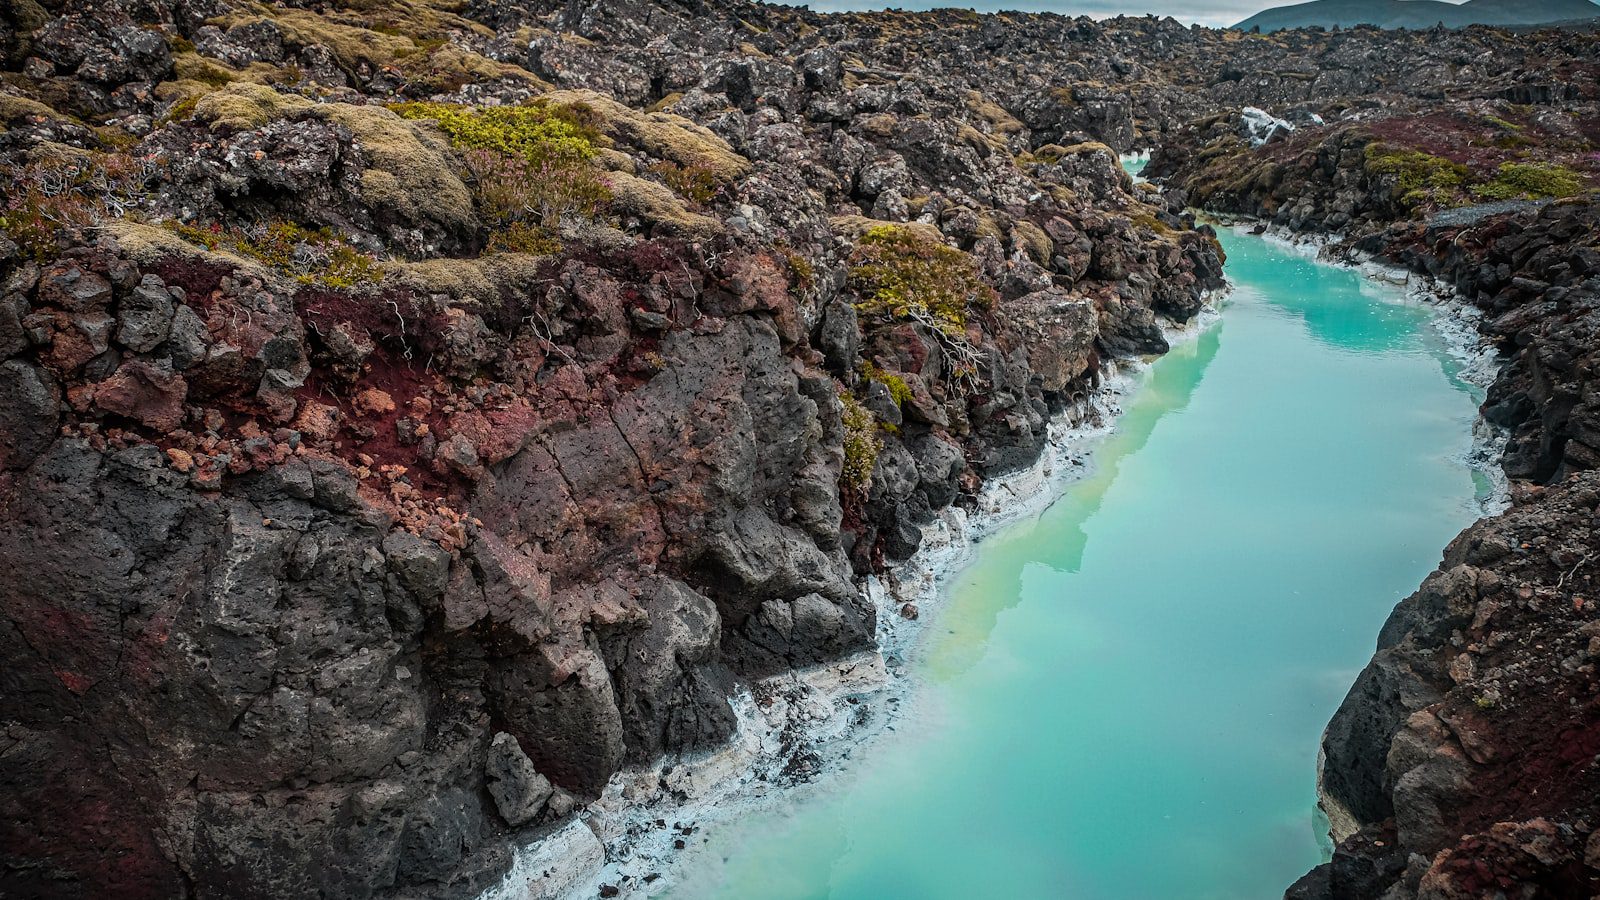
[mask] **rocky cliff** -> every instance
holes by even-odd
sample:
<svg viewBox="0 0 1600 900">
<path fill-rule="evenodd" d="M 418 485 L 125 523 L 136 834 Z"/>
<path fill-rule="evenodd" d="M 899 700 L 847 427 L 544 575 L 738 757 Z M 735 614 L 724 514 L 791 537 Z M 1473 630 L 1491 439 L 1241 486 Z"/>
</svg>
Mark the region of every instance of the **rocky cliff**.
<svg viewBox="0 0 1600 900">
<path fill-rule="evenodd" d="M 1052 415 L 1091 392 L 1106 360 L 1164 352 L 1161 324 L 1189 319 L 1221 277 L 1217 243 L 1123 174 L 1112 149 L 1050 117 L 1025 125 L 975 71 L 941 77 L 933 17 L 867 17 L 848 29 L 919 32 L 930 46 L 899 61 L 896 42 L 797 37 L 827 23 L 809 14 L 758 7 L 376 3 L 264 5 L 211 1 L 24 3 L 7 6 L 0 156 L 7 184 L 0 254 L 0 642 L 6 661 L 0 693 L 0 880 L 12 897 L 470 896 L 504 871 L 511 850 L 575 813 L 623 766 L 723 742 L 734 724 L 727 699 L 737 683 L 871 649 L 877 616 L 860 579 L 915 553 L 930 511 L 970 501 L 985 478 L 1034 461 Z"/>
</svg>

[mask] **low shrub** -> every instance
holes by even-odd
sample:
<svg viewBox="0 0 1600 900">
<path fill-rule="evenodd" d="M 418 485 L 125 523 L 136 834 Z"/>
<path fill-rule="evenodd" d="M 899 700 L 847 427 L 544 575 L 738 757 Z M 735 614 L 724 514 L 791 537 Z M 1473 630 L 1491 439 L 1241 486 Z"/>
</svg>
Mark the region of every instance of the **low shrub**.
<svg viewBox="0 0 1600 900">
<path fill-rule="evenodd" d="M 226 229 L 218 224 L 200 226 L 169 220 L 162 223 L 164 227 L 188 241 L 211 250 L 227 249 L 293 276 L 301 282 L 339 290 L 345 290 L 378 283 L 384 276 L 382 265 L 370 255 L 357 249 L 331 230 L 323 228 L 309 229 L 291 222 L 272 221 L 243 228 Z"/>
<path fill-rule="evenodd" d="M 897 225 L 881 225 L 870 228 L 861 236 L 851 257 L 850 284 L 862 298 L 856 308 L 866 314 L 918 321 L 950 336 L 964 336 L 969 308 L 989 308 L 995 301 L 995 291 L 981 281 L 975 260 L 969 255 L 913 228 Z"/>
<path fill-rule="evenodd" d="M 721 187 L 713 170 L 703 164 L 680 165 L 670 161 L 660 161 L 649 166 L 648 170 L 681 197 L 697 205 L 707 204 L 720 193 Z"/>
<path fill-rule="evenodd" d="M 0 174 L 7 182 L 4 207 L 0 207 L 0 229 L 28 256 L 42 260 L 58 252 L 57 236 L 62 228 L 85 228 L 132 213 L 145 202 L 152 165 L 122 153 L 88 153 L 72 152 L 22 165 L 6 167 Z"/>
<path fill-rule="evenodd" d="M 593 218 L 604 208 L 611 195 L 607 181 L 591 166 L 553 158 L 536 163 L 495 151 L 475 150 L 467 152 L 465 159 L 482 212 L 492 222 L 518 222 L 532 216 L 536 224 L 553 230 L 570 217 Z"/>
<path fill-rule="evenodd" d="M 560 243 L 547 229 L 521 222 L 513 222 L 506 225 L 492 229 L 486 248 L 491 253 L 522 253 L 538 255 L 554 254 L 560 250 Z"/>
</svg>

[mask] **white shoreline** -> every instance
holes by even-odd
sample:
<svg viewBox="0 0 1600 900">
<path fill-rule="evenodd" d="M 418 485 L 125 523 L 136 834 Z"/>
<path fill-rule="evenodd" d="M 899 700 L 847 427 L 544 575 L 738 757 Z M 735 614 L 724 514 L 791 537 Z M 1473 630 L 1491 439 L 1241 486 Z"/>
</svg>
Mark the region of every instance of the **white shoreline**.
<svg viewBox="0 0 1600 900">
<path fill-rule="evenodd" d="M 1041 513 L 1061 497 L 1068 485 L 1092 473 L 1094 452 L 1117 429 L 1124 400 L 1142 385 L 1152 363 L 1136 361 L 1111 365 L 1094 394 L 1052 419 L 1045 449 L 1031 467 L 985 483 L 974 514 L 949 506 L 924 527 L 919 552 L 880 576 L 868 577 L 865 589 L 877 610 L 877 650 L 742 686 L 732 699 L 738 725 L 728 744 L 708 752 L 676 755 L 614 775 L 599 798 L 536 843 L 517 849 L 511 870 L 481 900 L 593 898 L 603 884 L 617 887 L 621 898 L 654 897 L 674 884 L 673 873 L 705 839 L 696 836 L 702 829 L 799 800 L 806 791 L 822 789 L 848 764 L 854 752 L 893 728 L 914 686 L 904 663 L 946 599 L 945 586 L 972 562 L 978 542 L 1004 528 Z M 1218 306 L 1227 289 L 1213 294 L 1200 314 L 1184 327 L 1165 329 L 1172 345 L 1194 340 L 1219 319 Z M 784 771 L 795 741 L 803 741 L 815 768 L 799 779 Z M 916 603 L 919 618 L 909 621 L 899 613 L 904 603 Z"/>
</svg>

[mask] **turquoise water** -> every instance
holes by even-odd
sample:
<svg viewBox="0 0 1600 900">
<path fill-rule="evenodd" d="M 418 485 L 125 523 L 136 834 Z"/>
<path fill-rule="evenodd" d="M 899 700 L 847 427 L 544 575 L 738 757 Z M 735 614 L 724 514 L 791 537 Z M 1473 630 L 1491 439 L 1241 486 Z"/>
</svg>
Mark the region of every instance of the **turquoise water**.
<svg viewBox="0 0 1600 900">
<path fill-rule="evenodd" d="M 1464 464 L 1477 402 L 1417 307 L 1391 302 L 1357 274 L 1317 263 L 1259 238 L 1225 232 L 1233 291 L 1220 322 L 1158 361 L 1128 403 L 1117 432 L 1097 450 L 1095 470 L 1045 512 L 984 542 L 973 565 L 954 579 L 909 665 L 917 687 L 896 730 L 869 744 L 825 792 L 714 833 L 678 876 L 680 897 L 761 898 L 1272 898 L 1322 857 L 1313 786 L 1319 734 L 1368 656 L 1387 611 L 1437 564 L 1444 544 L 1475 517 L 1482 485 Z"/>
</svg>

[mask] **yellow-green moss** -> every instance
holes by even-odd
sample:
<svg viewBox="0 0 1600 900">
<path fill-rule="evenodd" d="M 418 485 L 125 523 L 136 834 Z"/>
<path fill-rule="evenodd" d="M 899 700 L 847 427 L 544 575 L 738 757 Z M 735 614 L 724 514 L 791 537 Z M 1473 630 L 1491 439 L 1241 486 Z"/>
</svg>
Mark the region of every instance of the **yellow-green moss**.
<svg viewBox="0 0 1600 900">
<path fill-rule="evenodd" d="M 1451 160 L 1414 150 L 1375 142 L 1367 145 L 1364 152 L 1366 170 L 1369 174 L 1395 177 L 1400 202 L 1408 206 L 1415 206 L 1430 202 L 1442 205 L 1452 203 L 1469 179 L 1469 173 L 1465 166 Z"/>
<path fill-rule="evenodd" d="M 215 88 L 219 88 L 239 79 L 239 73 L 212 60 L 201 56 L 194 52 L 178 53 L 174 58 L 174 73 L 179 80 L 195 81 Z"/>
<path fill-rule="evenodd" d="M 673 235 L 689 238 L 707 238 L 718 234 L 723 230 L 718 220 L 693 212 L 670 190 L 661 184 L 621 172 L 612 172 L 608 177 L 613 198 L 611 204 L 612 211 L 623 217 L 634 216 Z"/>
<path fill-rule="evenodd" d="M 69 119 L 45 104 L 25 97 L 5 94 L 0 94 L 0 124 L 10 127 L 17 123 L 31 119 L 46 121 L 59 121 Z"/>
<path fill-rule="evenodd" d="M 1025 129 L 1024 125 L 1002 107 L 975 91 L 970 91 L 967 95 L 967 106 L 988 124 L 992 132 L 1002 135 L 1013 135 L 1022 133 Z"/>
<path fill-rule="evenodd" d="M 1011 237 L 1014 245 L 1021 247 L 1036 264 L 1047 265 L 1053 253 L 1054 244 L 1041 228 L 1032 222 L 1025 220 L 1016 220 L 1011 227 Z"/>
<path fill-rule="evenodd" d="M 506 291 L 524 291 L 533 289 L 539 276 L 542 256 L 518 253 L 494 253 L 475 258 L 441 258 L 411 262 L 392 262 L 387 266 L 390 277 L 399 283 L 425 294 L 443 294 L 457 303 L 494 303 Z"/>
<path fill-rule="evenodd" d="M 403 118 L 431 120 L 458 147 L 493 151 L 525 159 L 534 164 L 553 162 L 586 162 L 594 158 L 599 137 L 590 114 L 582 105 L 536 102 L 528 105 L 511 107 L 477 107 L 440 103 L 406 103 L 393 105 L 392 109 Z"/>
<path fill-rule="evenodd" d="M 1131 221 L 1135 224 L 1148 229 L 1160 235 L 1170 234 L 1172 230 L 1167 224 L 1148 212 L 1142 212 L 1131 215 Z"/>
<path fill-rule="evenodd" d="M 840 477 L 842 487 L 865 491 L 870 485 L 877 458 L 883 447 L 873 414 L 848 392 L 841 391 L 839 395 L 843 428 L 843 444 L 844 460 Z"/>
<path fill-rule="evenodd" d="M 417 51 L 418 45 L 407 37 L 340 23 L 311 11 L 273 8 L 270 16 L 231 16 L 222 21 L 224 28 L 267 21 L 277 26 L 291 45 L 301 47 L 317 44 L 327 48 L 341 67 L 348 71 L 356 71 L 364 62 L 375 68 L 390 65 L 399 57 Z"/>
<path fill-rule="evenodd" d="M 320 228 L 309 229 L 287 221 L 273 221 L 251 229 L 235 229 L 203 228 L 175 221 L 162 223 L 167 230 L 189 242 L 215 252 L 224 248 L 305 283 L 343 290 L 377 283 L 383 279 L 383 268 L 370 256 L 357 250 L 332 231 Z M 310 251 L 310 260 L 301 254 Z"/>
<path fill-rule="evenodd" d="M 861 369 L 862 375 L 869 380 L 883 384 L 896 404 L 902 406 L 912 399 L 913 393 L 906 381 L 900 375 L 882 368 L 869 361 L 863 361 Z"/>
<path fill-rule="evenodd" d="M 365 151 L 371 166 L 362 175 L 363 198 L 373 205 L 393 209 L 410 220 L 428 219 L 454 229 L 469 229 L 476 224 L 471 194 L 457 173 L 446 142 L 431 130 L 409 121 L 382 107 L 327 104 L 317 107 L 319 114 L 348 128 Z"/>
<path fill-rule="evenodd" d="M 205 95 L 198 100 L 194 109 L 194 115 L 201 120 L 237 130 L 256 128 L 276 119 L 311 109 L 315 104 L 301 96 L 280 94 L 268 86 L 249 82 L 235 81 L 218 90 Z"/>
<path fill-rule="evenodd" d="M 719 184 L 726 184 L 747 173 L 751 167 L 749 161 L 733 151 L 726 142 L 708 129 L 682 117 L 663 112 L 644 112 L 632 109 L 610 98 L 591 91 L 558 91 L 544 96 L 549 103 L 566 106 L 579 105 L 592 111 L 599 131 L 621 144 L 636 148 L 654 158 L 667 160 L 685 168 L 698 167 L 710 173 Z"/>
<path fill-rule="evenodd" d="M 1532 163 L 1508 163 L 1501 164 L 1493 180 L 1485 184 L 1474 186 L 1471 192 L 1477 197 L 1487 200 L 1537 199 L 1572 197 L 1585 192 L 1589 186 L 1581 174 L 1561 165 Z"/>
<path fill-rule="evenodd" d="M 436 47 L 403 60 L 398 68 L 410 79 L 410 89 L 414 92 L 444 93 L 457 90 L 465 85 L 506 79 L 525 83 L 544 90 L 550 87 L 546 82 L 521 67 L 493 60 L 473 51 L 448 43 L 442 43 Z"/>
<path fill-rule="evenodd" d="M 860 238 L 851 259 L 849 282 L 861 298 L 856 307 L 862 311 L 894 318 L 920 320 L 952 335 L 964 335 L 968 308 L 993 306 L 994 290 L 980 280 L 975 260 L 970 255 L 916 230 L 898 225 L 879 225 L 868 229 Z"/>
</svg>

